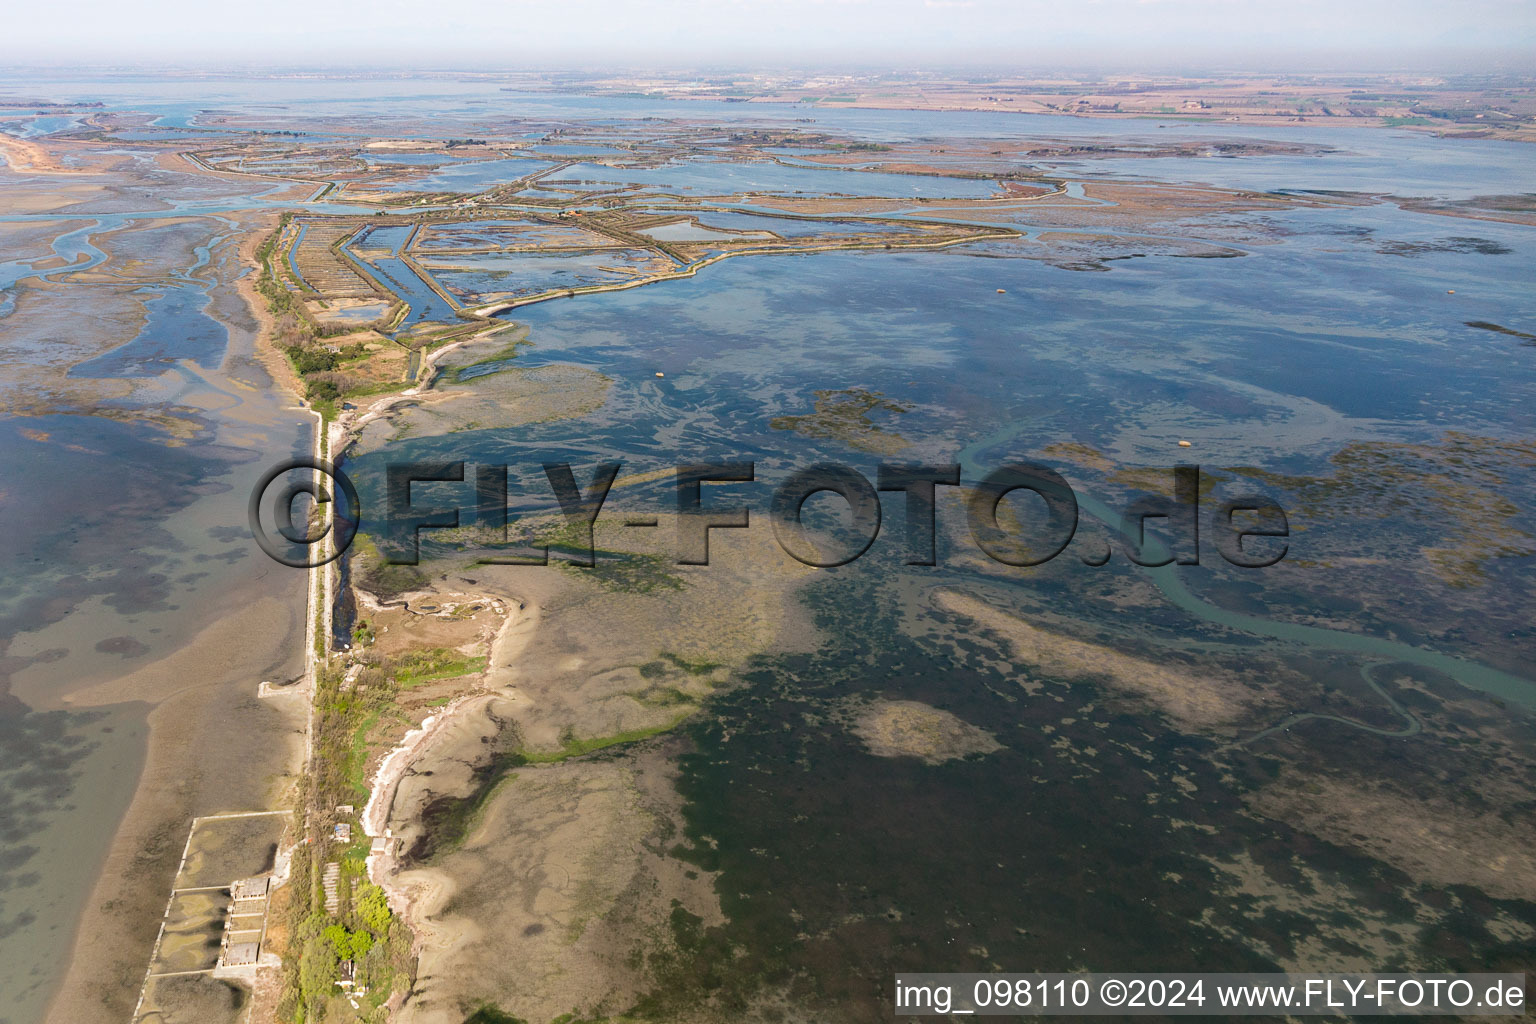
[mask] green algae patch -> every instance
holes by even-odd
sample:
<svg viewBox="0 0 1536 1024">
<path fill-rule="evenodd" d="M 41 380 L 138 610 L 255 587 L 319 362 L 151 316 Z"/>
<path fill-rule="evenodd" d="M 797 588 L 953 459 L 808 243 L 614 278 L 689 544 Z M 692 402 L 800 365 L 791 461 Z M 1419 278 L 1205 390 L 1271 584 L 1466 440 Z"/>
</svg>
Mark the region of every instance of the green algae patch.
<svg viewBox="0 0 1536 1024">
<path fill-rule="evenodd" d="M 419 589 L 427 584 L 429 578 L 418 566 L 388 563 L 383 557 L 372 538 L 360 532 L 354 538 L 349 555 L 353 575 L 357 585 L 381 601 L 389 601 L 407 592 Z"/>
<path fill-rule="evenodd" d="M 568 729 L 561 737 L 562 748 L 551 751 L 531 751 L 524 749 L 499 754 L 473 769 L 472 791 L 461 797 L 441 797 L 432 801 L 422 812 L 424 830 L 405 858 L 409 864 L 429 863 L 443 854 L 458 848 L 474 829 L 492 798 L 502 786 L 514 778 L 517 769 L 537 765 L 550 765 L 591 754 L 610 748 L 632 744 L 672 730 L 692 714 L 695 709 L 691 707 L 663 723 L 603 736 L 577 737 Z"/>
<path fill-rule="evenodd" d="M 452 649 L 436 648 L 401 656 L 394 665 L 395 681 L 400 689 L 411 689 L 432 681 L 480 673 L 485 670 L 487 660 L 484 656 L 472 657 Z"/>
<path fill-rule="evenodd" d="M 1414 525 L 1412 539 L 1440 581 L 1457 588 L 1478 586 L 1486 580 L 1488 565 L 1496 559 L 1536 555 L 1536 538 L 1516 525 L 1522 510 L 1500 491 L 1536 467 L 1536 442 L 1500 440 L 1451 431 L 1438 443 L 1351 442 L 1330 459 L 1333 472 L 1326 476 L 1289 476 L 1251 468 L 1236 468 L 1229 471 L 1283 489 L 1292 497 L 1288 510 L 1293 521 L 1348 523 L 1365 519 L 1405 521 Z"/>
<path fill-rule="evenodd" d="M 1502 334 L 1521 339 L 1529 346 L 1536 346 L 1536 334 L 1525 332 L 1487 321 L 1476 320 L 1465 322 L 1466 326 L 1478 329 Z"/>
<path fill-rule="evenodd" d="M 638 728 L 606 736 L 577 738 L 570 734 L 561 737 L 563 745 L 560 750 L 548 752 L 524 752 L 520 755 L 526 764 L 544 764 L 555 763 L 588 754 L 608 748 L 636 742 L 667 732 L 674 728 L 692 713 L 690 709 L 677 715 L 669 721 L 656 725 Z"/>
<path fill-rule="evenodd" d="M 875 418 L 876 414 L 902 415 L 912 410 L 910 405 L 884 397 L 882 393 L 859 388 L 838 390 L 819 390 L 815 392 L 814 411 L 807 415 L 774 417 L 770 422 L 771 429 L 791 431 L 810 438 L 835 440 L 857 449 L 880 455 L 894 455 L 910 447 L 911 442 L 894 431 L 880 425 Z"/>
</svg>

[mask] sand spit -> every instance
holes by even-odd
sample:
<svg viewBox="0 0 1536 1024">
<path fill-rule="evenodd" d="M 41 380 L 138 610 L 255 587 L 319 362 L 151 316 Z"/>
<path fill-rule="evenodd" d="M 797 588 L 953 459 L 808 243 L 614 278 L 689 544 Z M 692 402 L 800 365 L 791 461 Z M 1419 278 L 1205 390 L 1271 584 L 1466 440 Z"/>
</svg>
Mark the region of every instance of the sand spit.
<svg viewBox="0 0 1536 1024">
<path fill-rule="evenodd" d="M 6 165 L 14 174 L 39 174 L 51 176 L 89 176 L 95 172 L 87 169 L 70 168 L 61 164 L 43 146 L 15 136 L 0 133 L 0 154 L 4 157 Z"/>
<path fill-rule="evenodd" d="M 331 426 L 332 451 L 339 456 L 357 439 L 368 424 L 386 415 L 398 405 L 424 401 L 431 392 L 433 400 L 443 397 L 435 389 L 438 365 L 448 356 L 465 347 L 516 329 L 517 325 L 509 322 L 491 324 L 487 329 L 423 354 L 422 363 L 418 370 L 416 384 L 397 393 L 384 395 L 357 410 L 344 412 Z"/>
<path fill-rule="evenodd" d="M 858 710 L 851 729 L 862 740 L 873 755 L 884 757 L 916 757 L 930 764 L 938 764 L 972 755 L 984 755 L 1003 748 L 990 732 L 967 722 L 948 712 L 920 702 L 877 700 Z"/>
<path fill-rule="evenodd" d="M 1161 664 L 1121 653 L 1105 646 L 1084 642 L 1031 624 L 980 599 L 958 591 L 938 589 L 931 598 L 938 608 L 965 616 L 1007 639 L 1019 661 L 1051 676 L 1100 680 L 1121 693 L 1148 701 L 1188 731 L 1226 730 L 1250 715 L 1252 695 L 1244 685 L 1220 672 L 1198 672 L 1175 665 Z M 1026 680 L 1025 688 L 1036 693 L 1041 684 Z"/>
<path fill-rule="evenodd" d="M 1497 898 L 1529 901 L 1536 897 L 1536 832 L 1526 817 L 1508 819 L 1490 811 L 1469 808 L 1443 798 L 1428 800 L 1400 789 L 1390 780 L 1371 782 L 1308 774 L 1304 783 L 1289 776 L 1250 795 L 1247 802 L 1257 813 L 1301 828 L 1325 840 L 1346 847 L 1356 847 L 1426 883 L 1440 886 L 1472 885 Z"/>
<path fill-rule="evenodd" d="M 425 924 L 418 910 L 421 899 L 396 881 L 402 847 L 390 824 L 401 782 L 417 764 L 478 711 L 486 710 L 498 697 L 480 688 L 457 696 L 406 733 L 381 759 L 369 778 L 369 797 L 360 817 L 361 830 L 375 842 L 366 860 L 366 876 L 385 891 L 392 910 L 405 920 L 421 946 Z M 488 666 L 503 664 L 526 644 L 538 613 L 525 602 L 504 602 L 498 598 L 461 592 L 413 591 L 387 603 L 358 586 L 353 591 L 359 607 L 371 615 L 392 611 L 411 612 L 411 604 L 439 606 L 449 612 L 460 606 L 477 603 L 487 605 L 504 618 L 489 648 Z"/>
<path fill-rule="evenodd" d="M 439 712 L 426 717 L 418 727 L 409 731 L 383 759 L 370 782 L 370 796 L 362 815 L 361 828 L 370 838 L 390 837 L 390 812 L 400 782 L 410 768 L 432 745 L 458 716 L 490 702 L 493 696 L 483 693 L 471 693 L 455 698 Z M 390 884 L 389 877 L 397 859 L 389 845 L 380 848 L 377 844 L 367 861 L 369 878 L 385 889 L 396 912 L 406 916 L 408 902 L 403 891 Z"/>
</svg>

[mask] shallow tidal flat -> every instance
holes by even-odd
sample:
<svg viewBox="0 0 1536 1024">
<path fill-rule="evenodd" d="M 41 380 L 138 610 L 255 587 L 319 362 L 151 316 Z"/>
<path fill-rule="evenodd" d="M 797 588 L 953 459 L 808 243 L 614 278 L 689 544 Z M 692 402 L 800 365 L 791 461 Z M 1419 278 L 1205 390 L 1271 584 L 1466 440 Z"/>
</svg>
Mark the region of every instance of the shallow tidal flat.
<svg viewBox="0 0 1536 1024">
<path fill-rule="evenodd" d="M 9 1020 L 41 1020 L 50 1001 L 57 1020 L 126 1019 L 131 1015 L 190 819 L 197 814 L 262 806 L 293 762 L 300 710 L 253 697 L 261 678 L 291 679 L 302 633 L 302 579 L 270 572 L 237 537 L 246 492 L 260 465 L 306 444 L 303 424 L 287 409 L 255 354 L 256 324 L 234 285 L 246 266 L 236 246 L 258 217 L 167 215 L 173 200 L 230 195 L 231 185 L 158 160 L 86 154 L 74 177 L 7 173 L 5 184 L 25 210 L 60 209 L 59 219 L 4 223 L 0 231 L 24 240 L 10 255 L 0 327 L 7 368 L 0 381 L 5 489 L 0 525 L 13 540 L 2 559 L 9 590 L 0 602 L 0 643 L 6 648 L 3 801 L 7 855 L 0 876 L 0 961 Z"/>
<path fill-rule="evenodd" d="M 712 924 L 721 921 L 710 878 L 665 853 L 682 828 L 672 757 L 681 748 L 665 734 L 704 705 L 737 668 L 756 652 L 811 642 L 791 594 L 805 567 L 781 564 L 768 538 L 720 538 L 718 551 L 744 564 L 724 571 L 667 567 L 652 549 L 613 527 L 596 537 L 605 558 L 638 563 L 606 574 L 550 566 L 535 570 L 487 566 L 403 595 L 412 606 L 432 601 L 431 593 L 477 592 L 510 609 L 477 684 L 449 705 L 387 799 L 388 824 L 403 843 L 402 869 L 386 881 L 411 899 L 408 919 L 424 940 L 417 982 L 403 1012 L 409 1021 L 457 1020 L 466 999 L 483 998 L 538 1016 L 554 1016 L 573 1007 L 626 1007 L 647 994 L 652 974 L 632 954 L 665 932 L 678 904 Z M 646 485 L 619 480 L 615 497 Z M 736 598 L 745 588 L 756 594 L 750 603 Z"/>
</svg>

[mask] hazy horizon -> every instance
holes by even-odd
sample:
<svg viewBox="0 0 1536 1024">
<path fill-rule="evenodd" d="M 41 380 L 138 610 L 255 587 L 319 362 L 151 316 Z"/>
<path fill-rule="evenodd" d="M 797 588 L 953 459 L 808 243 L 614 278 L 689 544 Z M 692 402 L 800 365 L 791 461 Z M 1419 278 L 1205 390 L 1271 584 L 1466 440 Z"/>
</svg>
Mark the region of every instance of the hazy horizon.
<svg viewBox="0 0 1536 1024">
<path fill-rule="evenodd" d="M 219 8 L 172 0 L 134 9 L 104 0 L 81 0 L 64 20 L 40 5 L 14 10 L 0 60 L 12 67 L 172 64 L 186 67 L 239 64 L 243 70 L 314 68 L 513 71 L 546 70 L 613 61 L 638 71 L 661 67 L 821 69 L 830 61 L 854 71 L 896 65 L 1000 71 L 1077 69 L 1388 71 L 1529 70 L 1536 61 L 1536 5 L 1514 0 L 1471 0 L 1449 17 L 1443 7 L 1422 0 L 1330 2 L 1307 0 L 1282 6 L 1237 0 L 1088 0 L 1069 10 L 1038 0 L 653 0 L 638 4 L 611 0 L 522 0 L 513 4 L 444 0 L 425 9 L 403 3 L 271 1 L 255 9 Z"/>
</svg>

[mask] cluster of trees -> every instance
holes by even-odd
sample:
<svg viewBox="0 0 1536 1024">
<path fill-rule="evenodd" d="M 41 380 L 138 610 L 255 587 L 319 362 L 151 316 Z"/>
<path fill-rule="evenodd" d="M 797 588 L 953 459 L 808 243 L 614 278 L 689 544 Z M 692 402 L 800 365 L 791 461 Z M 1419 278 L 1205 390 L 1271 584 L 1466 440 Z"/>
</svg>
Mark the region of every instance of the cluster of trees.
<svg viewBox="0 0 1536 1024">
<path fill-rule="evenodd" d="M 374 934 L 366 929 L 350 931 L 340 924 L 331 924 L 322 931 L 322 938 L 331 946 L 335 956 L 341 960 L 357 962 L 362 960 L 375 944 Z"/>
<path fill-rule="evenodd" d="M 341 977 L 341 964 L 348 960 L 353 966 L 354 991 L 362 991 L 369 1002 L 379 1004 L 386 1000 L 398 979 L 408 978 L 413 965 L 410 933 L 390 912 L 381 888 L 363 880 L 353 889 L 350 874 L 345 874 L 342 888 L 352 890 L 336 920 L 319 909 L 305 917 L 295 930 L 289 951 L 290 958 L 297 952 L 297 969 L 290 977 L 279 1010 L 283 1020 L 314 1024 L 325 1020 L 333 1004 L 343 995 L 336 983 Z"/>
<path fill-rule="evenodd" d="M 335 370 L 340 362 L 339 354 L 324 346 L 286 345 L 285 350 L 296 372 L 303 375 L 319 372 Z"/>
<path fill-rule="evenodd" d="M 290 328 L 280 319 L 278 330 L 278 340 L 295 370 L 305 382 L 307 398 L 311 401 L 335 401 L 345 394 L 349 383 L 348 378 L 338 371 L 341 364 L 347 360 L 359 357 L 366 353 L 366 348 L 361 342 L 338 349 L 315 343 L 313 338 L 301 334 L 295 339 Z"/>
</svg>

